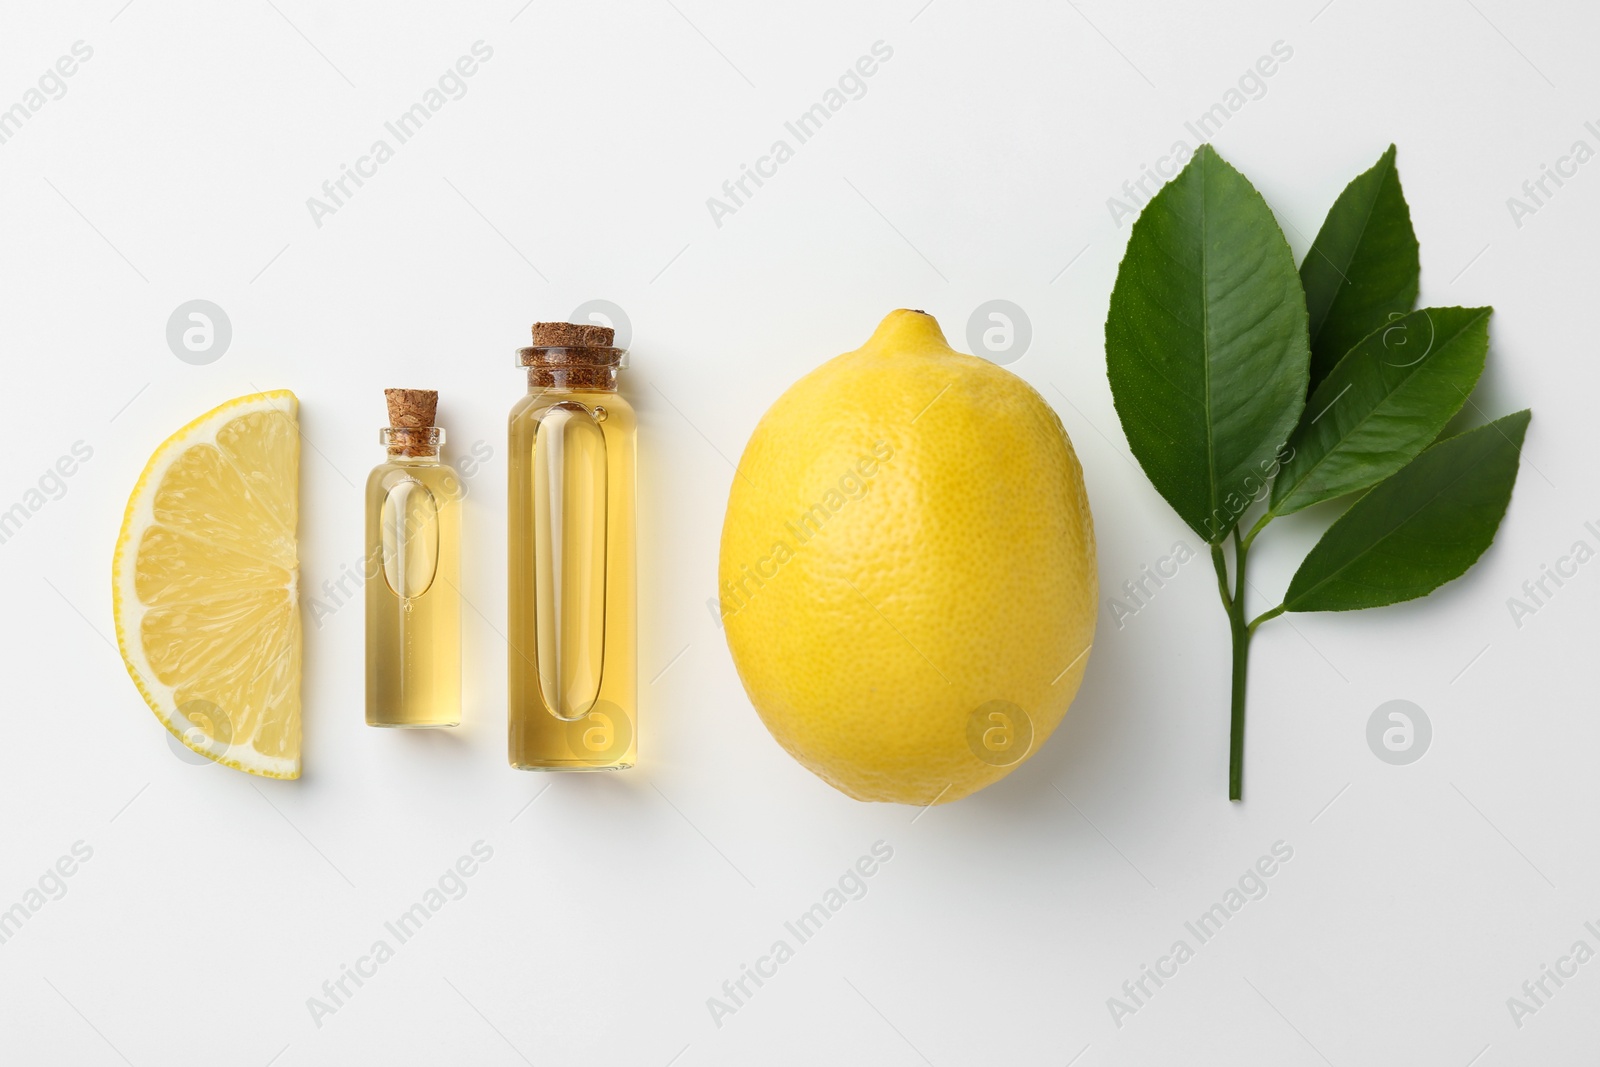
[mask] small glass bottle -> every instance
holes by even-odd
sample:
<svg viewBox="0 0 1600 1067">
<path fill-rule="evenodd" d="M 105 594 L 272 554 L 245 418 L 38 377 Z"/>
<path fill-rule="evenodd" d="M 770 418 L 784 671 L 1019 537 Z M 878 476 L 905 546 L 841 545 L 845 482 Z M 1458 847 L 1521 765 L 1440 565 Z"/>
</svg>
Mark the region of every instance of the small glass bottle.
<svg viewBox="0 0 1600 1067">
<path fill-rule="evenodd" d="M 445 431 L 434 424 L 438 393 L 430 390 L 385 389 L 391 425 L 379 432 L 389 458 L 371 471 L 366 488 L 366 721 L 369 726 L 422 728 L 458 726 L 461 715 L 460 620 L 460 484 L 453 470 L 439 461 Z"/>
<path fill-rule="evenodd" d="M 532 346 L 518 350 L 518 364 L 527 368 L 528 393 L 512 408 L 509 420 L 509 587 L 508 591 L 509 763 L 530 770 L 620 770 L 633 766 L 637 757 L 637 678 L 635 520 L 635 413 L 615 389 L 624 351 L 613 346 L 613 329 L 592 325 L 535 323 Z"/>
</svg>

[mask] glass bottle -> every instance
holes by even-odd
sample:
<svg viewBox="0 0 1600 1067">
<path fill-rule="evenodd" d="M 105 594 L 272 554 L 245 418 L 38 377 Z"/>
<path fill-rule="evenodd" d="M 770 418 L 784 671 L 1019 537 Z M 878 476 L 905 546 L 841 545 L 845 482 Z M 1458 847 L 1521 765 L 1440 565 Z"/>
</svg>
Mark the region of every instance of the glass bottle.
<svg viewBox="0 0 1600 1067">
<path fill-rule="evenodd" d="M 528 394 L 513 406 L 509 420 L 508 592 L 509 760 L 513 767 L 532 770 L 620 770 L 633 766 L 637 757 L 637 674 L 635 526 L 635 413 L 617 391 L 617 372 L 625 356 L 609 327 L 541 322 L 533 327 L 533 346 L 518 350 L 518 364 L 527 368 Z"/>
<path fill-rule="evenodd" d="M 366 721 L 369 726 L 425 728 L 457 726 L 461 720 L 460 613 L 460 484 L 453 470 L 439 461 L 445 430 L 433 424 L 438 394 L 432 390 L 385 390 L 392 425 L 379 431 L 388 459 L 373 469 L 366 485 Z"/>
</svg>

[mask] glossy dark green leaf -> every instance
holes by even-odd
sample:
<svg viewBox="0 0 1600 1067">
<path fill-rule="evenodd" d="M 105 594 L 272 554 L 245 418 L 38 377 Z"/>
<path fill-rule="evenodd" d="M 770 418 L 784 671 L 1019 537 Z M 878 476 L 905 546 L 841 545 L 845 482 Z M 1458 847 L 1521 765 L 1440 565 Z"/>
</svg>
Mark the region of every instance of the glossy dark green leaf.
<svg viewBox="0 0 1600 1067">
<path fill-rule="evenodd" d="M 1390 321 L 1392 313 L 1407 313 L 1414 307 L 1419 285 L 1419 249 L 1395 164 L 1396 150 L 1392 144 L 1374 166 L 1354 179 L 1336 199 L 1300 268 L 1308 311 L 1312 354 L 1310 384 L 1314 388 L 1352 347 L 1376 329 Z"/>
<path fill-rule="evenodd" d="M 1426 308 L 1401 317 L 1357 343 L 1314 390 L 1301 423 L 1289 441 L 1292 452 L 1272 485 L 1272 513 L 1282 515 L 1377 484 L 1409 463 L 1434 440 L 1463 405 L 1482 372 L 1488 347 L 1488 322 L 1492 308 Z"/>
<path fill-rule="evenodd" d="M 1505 512 L 1517 474 L 1522 443 L 1531 414 L 1527 409 L 1441 442 L 1424 451 L 1408 465 L 1355 502 L 1325 533 L 1295 573 L 1283 601 L 1288 611 L 1335 611 L 1382 606 L 1420 597 L 1465 573 L 1490 545 Z"/>
<path fill-rule="evenodd" d="M 1108 375 L 1115 405 L 1132 451 L 1159 492 L 1200 536 L 1215 544 L 1227 536 L 1250 503 L 1263 495 L 1277 455 L 1304 408 L 1309 360 L 1304 299 L 1289 248 L 1266 202 L 1244 177 L 1205 144 L 1181 173 L 1152 198 L 1134 225 L 1111 298 L 1106 333 Z"/>
</svg>

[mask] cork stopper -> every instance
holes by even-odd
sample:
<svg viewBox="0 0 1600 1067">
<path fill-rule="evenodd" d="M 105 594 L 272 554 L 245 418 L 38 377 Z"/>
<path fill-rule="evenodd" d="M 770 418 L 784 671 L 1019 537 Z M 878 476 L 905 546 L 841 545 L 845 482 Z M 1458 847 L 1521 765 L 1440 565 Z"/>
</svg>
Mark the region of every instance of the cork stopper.
<svg viewBox="0 0 1600 1067">
<path fill-rule="evenodd" d="M 528 384 L 534 388 L 560 388 L 606 392 L 616 390 L 616 370 L 621 364 L 624 350 L 614 346 L 615 332 L 613 328 L 594 324 L 561 322 L 539 322 L 532 325 L 532 346 L 518 349 L 518 363 L 528 369 Z"/>
<path fill-rule="evenodd" d="M 532 344 L 536 347 L 612 347 L 614 342 L 614 328 L 592 324 L 580 324 L 565 322 L 539 322 L 532 325 Z"/>
<path fill-rule="evenodd" d="M 385 390 L 390 426 L 385 438 L 390 455 L 423 456 L 437 454 L 439 439 L 435 426 L 438 392 L 433 390 L 391 388 Z"/>
</svg>

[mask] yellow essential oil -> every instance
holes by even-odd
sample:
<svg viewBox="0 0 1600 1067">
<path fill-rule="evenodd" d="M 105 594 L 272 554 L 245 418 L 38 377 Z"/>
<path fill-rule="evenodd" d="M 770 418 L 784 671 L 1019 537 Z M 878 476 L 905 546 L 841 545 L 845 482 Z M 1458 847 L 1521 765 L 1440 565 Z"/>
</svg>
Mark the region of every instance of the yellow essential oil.
<svg viewBox="0 0 1600 1067">
<path fill-rule="evenodd" d="M 453 470 L 439 461 L 445 431 L 433 424 L 437 393 L 421 390 L 387 390 L 392 425 L 380 432 L 389 458 L 371 471 L 366 488 L 366 539 L 367 725 L 372 726 L 421 728 L 458 726 L 461 718 L 460 609 L 460 484 Z"/>
<path fill-rule="evenodd" d="M 632 408 L 615 390 L 623 354 L 608 327 L 543 322 L 533 327 L 534 346 L 519 350 L 519 363 L 528 368 L 528 393 L 512 409 L 509 421 L 508 593 L 509 759 L 513 767 L 532 770 L 620 770 L 633 766 L 637 758 L 637 678 L 635 516 L 636 417 Z"/>
</svg>

